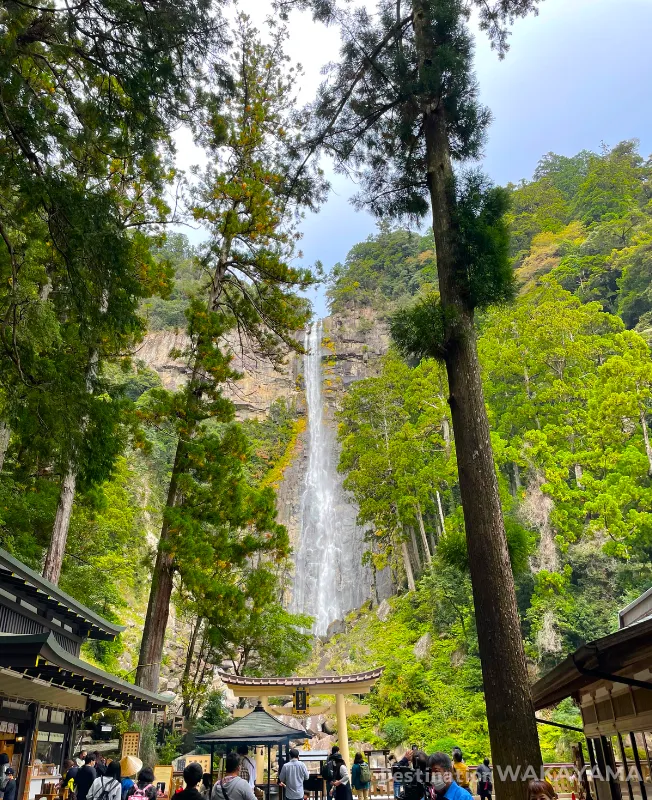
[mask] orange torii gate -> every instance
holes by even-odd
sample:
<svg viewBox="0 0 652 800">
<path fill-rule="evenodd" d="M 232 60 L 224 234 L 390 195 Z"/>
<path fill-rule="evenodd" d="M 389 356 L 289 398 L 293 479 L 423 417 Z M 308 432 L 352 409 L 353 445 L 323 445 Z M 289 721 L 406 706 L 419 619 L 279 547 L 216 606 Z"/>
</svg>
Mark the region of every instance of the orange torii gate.
<svg viewBox="0 0 652 800">
<path fill-rule="evenodd" d="M 345 701 L 345 695 L 368 694 L 382 674 L 383 667 L 375 669 L 349 675 L 313 677 L 276 677 L 264 678 L 241 676 L 218 670 L 218 674 L 223 683 L 239 698 L 257 698 L 266 710 L 279 714 L 291 714 L 299 716 L 307 716 L 327 713 L 332 709 L 332 705 L 310 706 L 310 693 L 318 695 L 334 695 L 338 730 L 338 742 L 343 758 L 350 767 L 347 715 L 366 715 L 369 711 L 369 706 Z M 268 697 L 291 696 L 294 700 L 292 710 L 284 707 L 269 707 Z M 247 715 L 252 709 L 236 709 L 236 716 Z M 257 763 L 263 759 L 256 750 Z"/>
</svg>

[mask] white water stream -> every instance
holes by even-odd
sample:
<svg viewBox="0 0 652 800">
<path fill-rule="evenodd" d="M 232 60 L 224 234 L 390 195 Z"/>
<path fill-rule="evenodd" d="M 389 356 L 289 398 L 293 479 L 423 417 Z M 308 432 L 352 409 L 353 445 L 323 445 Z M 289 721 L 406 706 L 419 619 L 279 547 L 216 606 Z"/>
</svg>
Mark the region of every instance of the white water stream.
<svg viewBox="0 0 652 800">
<path fill-rule="evenodd" d="M 313 633 L 324 636 L 331 622 L 343 619 L 348 612 L 361 606 L 370 595 L 370 571 L 360 563 L 364 549 L 363 532 L 356 524 L 357 508 L 347 501 L 337 469 L 339 454 L 336 439 L 334 422 L 329 425 L 324 418 L 322 359 L 322 321 L 313 323 L 306 333 L 304 367 L 308 420 L 308 464 L 301 501 L 300 524 L 301 536 L 296 553 L 294 585 L 291 607 L 293 611 L 314 616 Z"/>
</svg>

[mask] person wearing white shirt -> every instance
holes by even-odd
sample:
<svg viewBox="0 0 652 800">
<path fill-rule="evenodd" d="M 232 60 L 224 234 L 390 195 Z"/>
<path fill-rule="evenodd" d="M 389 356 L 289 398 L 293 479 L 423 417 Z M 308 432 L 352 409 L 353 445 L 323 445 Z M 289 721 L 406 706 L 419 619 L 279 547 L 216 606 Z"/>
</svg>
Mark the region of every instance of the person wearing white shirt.
<svg viewBox="0 0 652 800">
<path fill-rule="evenodd" d="M 121 800 L 122 789 L 120 763 L 119 761 L 112 761 L 107 767 L 106 774 L 98 777 L 94 780 L 87 794 L 87 800 Z"/>
<path fill-rule="evenodd" d="M 283 765 L 279 775 L 279 784 L 285 788 L 285 796 L 286 800 L 302 800 L 306 795 L 304 788 L 304 781 L 309 779 L 309 774 L 305 764 L 299 760 L 299 751 L 294 748 L 290 750 L 290 760 Z"/>
<path fill-rule="evenodd" d="M 238 745 L 237 752 L 241 758 L 240 765 L 240 776 L 245 780 L 247 780 L 251 788 L 254 789 L 256 785 L 256 779 L 257 779 L 255 762 L 249 757 L 249 751 L 247 745 Z"/>
</svg>

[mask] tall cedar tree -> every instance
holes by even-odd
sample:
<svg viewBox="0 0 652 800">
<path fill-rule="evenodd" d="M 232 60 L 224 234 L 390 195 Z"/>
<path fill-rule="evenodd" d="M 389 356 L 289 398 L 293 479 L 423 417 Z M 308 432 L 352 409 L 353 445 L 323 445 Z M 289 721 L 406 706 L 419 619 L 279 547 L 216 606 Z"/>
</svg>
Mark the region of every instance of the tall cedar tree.
<svg viewBox="0 0 652 800">
<path fill-rule="evenodd" d="M 141 227 L 164 220 L 169 211 L 162 199 L 165 181 L 172 176 L 164 154 L 169 153 L 170 131 L 192 104 L 193 86 L 202 76 L 201 63 L 220 41 L 211 0 L 133 3 L 98 0 L 80 4 L 30 3 L 12 0 L 1 10 L 0 105 L 3 157 L 0 167 L 0 221 L 2 286 L 0 334 L 4 396 L 2 447 L 9 443 L 8 428 L 14 428 L 27 447 L 37 444 L 38 457 L 62 475 L 62 491 L 44 575 L 58 582 L 78 476 L 95 483 L 110 472 L 120 446 L 116 428 L 120 406 L 108 403 L 99 376 L 103 356 L 123 353 L 142 331 L 137 313 L 138 299 L 166 283 L 154 263 Z M 29 435 L 35 420 L 41 423 L 35 442 Z"/>
<path fill-rule="evenodd" d="M 229 365 L 227 331 L 236 328 L 239 338 L 258 353 L 277 361 L 288 347 L 298 347 L 292 333 L 304 327 L 309 315 L 309 304 L 294 292 L 308 288 L 314 281 L 311 271 L 291 267 L 297 236 L 293 228 L 301 206 L 313 204 L 321 193 L 320 175 L 306 172 L 300 181 L 288 184 L 297 160 L 298 131 L 304 120 L 294 117 L 292 87 L 296 76 L 283 52 L 284 30 L 271 27 L 272 44 L 262 44 L 246 16 L 239 16 L 236 26 L 233 65 L 235 78 L 233 94 L 226 104 L 226 141 L 224 145 L 224 121 L 211 112 L 210 104 L 199 142 L 210 150 L 213 162 L 203 176 L 192 214 L 210 229 L 210 239 L 200 258 L 206 277 L 206 295 L 193 301 L 187 314 L 190 345 L 186 354 L 192 372 L 186 388 L 174 397 L 178 439 L 151 588 L 136 677 L 137 684 L 153 691 L 157 688 L 166 627 L 175 574 L 179 567 L 179 521 L 188 502 L 187 485 L 198 465 L 195 460 L 198 439 L 204 438 L 207 420 L 228 421 L 234 409 L 222 396 L 223 384 L 236 376 Z M 216 470 L 206 476 L 208 493 L 226 520 L 241 510 L 219 486 L 224 477 Z M 257 518 L 255 503 L 250 510 L 252 527 L 259 532 L 272 525 L 272 491 L 261 491 L 258 503 L 267 504 Z M 202 456 L 210 467 L 210 459 L 227 458 L 216 444 L 216 452 Z M 213 553 L 219 564 L 231 559 L 217 547 Z M 271 539 L 270 550 L 281 540 L 278 530 Z M 245 459 L 243 437 L 240 433 L 240 456 Z M 243 519 L 233 524 L 233 529 L 241 528 Z M 212 569 L 212 560 L 203 565 Z"/>
<path fill-rule="evenodd" d="M 324 146 L 342 168 L 358 172 L 363 188 L 358 200 L 379 216 L 418 218 L 432 212 L 440 293 L 438 299 L 429 298 L 394 322 L 394 335 L 403 350 L 417 356 L 435 355 L 445 360 L 471 571 L 493 759 L 499 765 L 540 765 L 541 759 L 490 438 L 475 340 L 474 309 L 511 298 L 514 284 L 508 258 L 508 235 L 502 219 L 507 203 L 505 193 L 490 186 L 481 174 L 455 175 L 452 163 L 478 156 L 490 114 L 477 102 L 477 89 L 472 70 L 473 43 L 466 26 L 470 4 L 455 0 L 381 0 L 376 16 L 363 9 L 344 19 L 342 57 L 321 89 L 315 110 L 319 125 L 313 144 Z M 477 2 L 481 24 L 502 54 L 507 47 L 505 23 L 533 9 L 537 0 L 501 0 L 495 3 Z M 498 800 L 522 798 L 524 787 L 517 782 L 497 784 Z M 331 3 L 317 3 L 317 15 L 334 21 L 340 15 Z"/>
</svg>

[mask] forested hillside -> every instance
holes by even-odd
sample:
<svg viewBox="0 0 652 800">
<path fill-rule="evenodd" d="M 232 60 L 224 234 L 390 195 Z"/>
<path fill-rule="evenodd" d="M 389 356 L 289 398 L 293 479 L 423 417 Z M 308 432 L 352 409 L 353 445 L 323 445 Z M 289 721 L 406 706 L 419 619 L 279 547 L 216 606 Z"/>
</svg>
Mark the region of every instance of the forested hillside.
<svg viewBox="0 0 652 800">
<path fill-rule="evenodd" d="M 584 153 L 572 159 L 549 155 L 541 161 L 533 181 L 511 188 L 513 203 L 510 215 L 514 266 L 520 286 L 516 303 L 484 313 L 479 320 L 479 352 L 523 634 L 533 679 L 580 645 L 618 628 L 617 611 L 652 583 L 652 450 L 648 441 L 652 401 L 652 359 L 646 338 L 652 264 L 645 258 L 652 228 L 647 190 L 650 171 L 630 142 L 599 155 Z M 340 411 L 341 469 L 368 528 L 368 558 L 378 569 L 388 566 L 405 587 L 417 590 L 394 604 L 392 613 L 381 623 L 371 615 L 349 622 L 349 628 L 329 650 L 333 663 L 345 653 L 354 666 L 388 665 L 364 731 L 390 742 L 395 735 L 433 747 L 445 744 L 446 731 L 478 758 L 487 751 L 486 729 L 474 710 L 481 687 L 471 589 L 445 373 L 437 361 L 427 360 L 414 367 L 390 350 L 378 374 L 349 388 Z M 432 290 L 421 265 L 432 258 L 431 242 L 413 233 L 385 230 L 354 248 L 329 288 L 333 311 L 355 302 L 374 305 L 385 318 L 415 295 Z M 566 738 L 543 730 L 545 758 L 567 757 Z M 425 634 L 428 657 L 414 655 L 413 645 Z M 563 706 L 554 717 L 560 721 L 573 719 L 572 707 Z M 354 295 L 355 283 L 372 288 Z"/>
<path fill-rule="evenodd" d="M 652 277 L 650 266 L 652 227 L 652 163 L 639 155 L 637 141 L 624 141 L 612 149 L 604 147 L 600 153 L 582 152 L 570 158 L 549 153 L 540 160 L 532 180 L 512 187 L 512 207 L 510 218 L 513 257 L 518 280 L 526 288 L 538 277 L 550 273 L 562 287 L 575 294 L 584 302 L 599 301 L 605 310 L 621 317 L 628 329 L 636 329 L 649 339 L 652 323 Z"/>
</svg>

